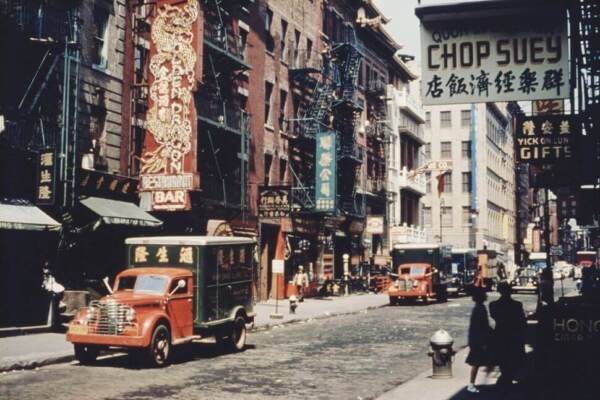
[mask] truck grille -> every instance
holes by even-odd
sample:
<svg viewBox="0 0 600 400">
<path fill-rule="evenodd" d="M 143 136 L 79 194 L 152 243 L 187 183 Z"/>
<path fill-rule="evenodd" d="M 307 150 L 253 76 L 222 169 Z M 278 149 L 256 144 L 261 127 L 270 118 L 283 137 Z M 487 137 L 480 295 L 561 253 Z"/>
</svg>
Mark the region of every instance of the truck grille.
<svg viewBox="0 0 600 400">
<path fill-rule="evenodd" d="M 126 327 L 134 325 L 131 323 L 126 321 L 126 315 L 131 308 L 131 307 L 117 302 L 113 300 L 108 300 L 104 302 L 94 301 L 90 302 L 88 314 L 89 315 L 88 324 L 88 329 L 89 333 L 97 334 L 116 335 L 121 335 Z"/>
<path fill-rule="evenodd" d="M 408 280 L 399 280 L 399 282 L 398 289 L 401 291 L 407 291 L 411 289 L 412 289 L 412 281 Z"/>
</svg>

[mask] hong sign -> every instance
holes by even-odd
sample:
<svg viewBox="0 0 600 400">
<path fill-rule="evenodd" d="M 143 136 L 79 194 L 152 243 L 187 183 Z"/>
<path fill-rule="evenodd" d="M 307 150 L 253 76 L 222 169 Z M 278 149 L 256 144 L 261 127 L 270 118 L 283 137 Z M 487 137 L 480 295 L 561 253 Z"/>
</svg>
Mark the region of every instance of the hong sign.
<svg viewBox="0 0 600 400">
<path fill-rule="evenodd" d="M 189 191 L 199 187 L 199 179 L 196 173 L 196 147 L 197 133 L 196 112 L 193 95 L 197 85 L 199 63 L 196 49 L 198 45 L 198 21 L 199 5 L 197 0 L 175 2 L 167 0 L 158 0 L 156 6 L 156 15 L 152 22 L 151 31 L 149 73 L 149 109 L 146 117 L 147 131 L 141 162 L 141 191 L 152 191 L 152 208 L 156 210 L 164 210 L 171 211 L 191 208 Z"/>
<path fill-rule="evenodd" d="M 316 169 L 315 206 L 316 211 L 331 212 L 335 212 L 336 208 L 336 133 L 332 131 L 326 131 L 324 132 L 318 132 L 316 138 Z"/>
<path fill-rule="evenodd" d="M 458 21 L 428 22 L 421 24 L 421 46 L 424 59 L 422 63 L 422 83 L 423 103 L 427 105 L 458 103 L 475 103 L 495 101 L 552 99 L 567 98 L 570 90 L 566 15 L 560 12 L 548 12 L 540 9 L 540 16 L 500 16 L 486 15 Z"/>
<path fill-rule="evenodd" d="M 580 128 L 577 117 L 569 115 L 549 115 L 527 116 L 523 114 L 518 114 L 516 122 L 516 139 L 517 161 L 533 164 L 550 164 L 560 161 L 572 159 L 573 155 L 574 141 L 579 134 Z"/>
<path fill-rule="evenodd" d="M 55 188 L 56 180 L 56 162 L 54 148 L 46 148 L 48 149 L 41 150 L 37 159 L 36 198 L 36 204 L 41 205 L 54 205 L 56 198 Z"/>
<path fill-rule="evenodd" d="M 276 219 L 284 217 L 289 217 L 291 208 L 290 199 L 290 186 L 264 186 L 259 189 L 259 201 L 258 208 L 259 218 L 268 219 Z"/>
</svg>

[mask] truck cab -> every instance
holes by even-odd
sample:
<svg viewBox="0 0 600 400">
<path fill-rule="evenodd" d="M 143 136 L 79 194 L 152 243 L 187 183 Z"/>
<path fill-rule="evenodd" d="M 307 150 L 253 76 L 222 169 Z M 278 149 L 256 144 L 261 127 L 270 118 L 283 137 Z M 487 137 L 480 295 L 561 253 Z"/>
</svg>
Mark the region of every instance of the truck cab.
<svg viewBox="0 0 600 400">
<path fill-rule="evenodd" d="M 443 256 L 443 249 L 438 245 L 416 244 L 407 244 L 405 245 L 395 245 L 392 251 L 393 269 L 396 273 L 397 279 L 388 287 L 388 293 L 390 304 L 395 305 L 402 299 L 421 299 L 424 303 L 434 298 L 438 301 L 447 301 L 447 266 L 445 260 L 448 258 Z"/>
<path fill-rule="evenodd" d="M 448 287 L 448 293 L 457 295 L 466 292 L 474 283 L 477 272 L 477 253 L 475 249 L 452 248 L 451 252 L 452 262 L 451 260 L 450 281 Z"/>
<path fill-rule="evenodd" d="M 149 237 L 127 239 L 128 268 L 118 274 L 108 295 L 79 310 L 69 326 L 66 339 L 74 344 L 76 358 L 83 364 L 94 362 L 100 350 L 123 349 L 137 355 L 144 355 L 147 361 L 154 366 L 167 365 L 174 346 L 211 336 L 235 351 L 244 350 L 246 337 L 246 324 L 253 322 L 252 284 L 254 273 L 254 241 L 246 238 L 224 237 Z"/>
</svg>

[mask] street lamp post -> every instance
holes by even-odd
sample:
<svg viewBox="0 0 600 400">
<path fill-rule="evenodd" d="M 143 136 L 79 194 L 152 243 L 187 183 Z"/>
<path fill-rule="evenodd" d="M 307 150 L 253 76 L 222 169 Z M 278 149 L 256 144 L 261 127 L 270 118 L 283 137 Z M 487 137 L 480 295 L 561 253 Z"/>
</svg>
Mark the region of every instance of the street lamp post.
<svg viewBox="0 0 600 400">
<path fill-rule="evenodd" d="M 445 204 L 443 198 L 441 198 L 440 201 L 440 244 L 444 243 L 443 242 L 443 209 Z"/>
</svg>

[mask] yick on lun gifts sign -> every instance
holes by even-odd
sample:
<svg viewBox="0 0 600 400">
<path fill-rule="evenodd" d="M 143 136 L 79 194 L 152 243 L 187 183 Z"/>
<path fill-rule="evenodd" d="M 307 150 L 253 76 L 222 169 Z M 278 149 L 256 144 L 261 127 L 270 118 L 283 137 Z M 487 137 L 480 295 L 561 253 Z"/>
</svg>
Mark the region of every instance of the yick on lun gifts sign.
<svg viewBox="0 0 600 400">
<path fill-rule="evenodd" d="M 199 75 L 198 44 L 199 5 L 197 0 L 177 1 L 158 0 L 157 5 L 157 12 L 151 26 L 151 40 L 149 70 L 149 108 L 146 118 L 147 130 L 141 162 L 140 191 L 148 191 L 152 193 L 152 210 L 182 210 L 191 208 L 189 191 L 199 187 L 199 179 L 196 173 L 196 149 L 197 133 L 196 112 L 193 96 Z"/>
<path fill-rule="evenodd" d="M 575 142 L 582 131 L 577 116 L 569 115 L 549 115 L 527 116 L 523 114 L 518 114 L 516 121 L 516 144 L 517 161 L 532 164 L 553 164 L 558 162 L 571 160 L 574 156 Z"/>
<path fill-rule="evenodd" d="M 567 23 L 565 12 L 545 7 L 535 14 L 495 15 L 493 11 L 487 11 L 489 15 L 479 15 L 460 20 L 426 21 L 421 23 L 422 79 L 423 105 L 443 104 L 568 98 L 570 89 L 569 78 Z"/>
</svg>

